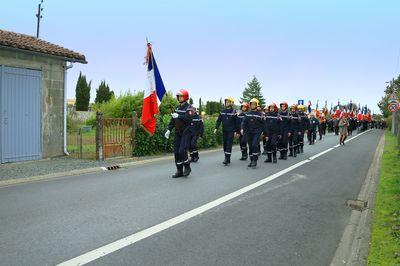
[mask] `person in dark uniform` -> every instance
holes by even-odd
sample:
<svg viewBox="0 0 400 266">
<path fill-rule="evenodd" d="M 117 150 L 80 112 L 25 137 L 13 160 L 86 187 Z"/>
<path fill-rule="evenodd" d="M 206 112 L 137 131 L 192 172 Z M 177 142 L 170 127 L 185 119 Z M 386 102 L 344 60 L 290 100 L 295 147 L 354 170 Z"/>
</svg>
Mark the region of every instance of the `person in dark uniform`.
<svg viewBox="0 0 400 266">
<path fill-rule="evenodd" d="M 222 122 L 223 138 L 223 148 L 225 157 L 223 164 L 227 166 L 231 163 L 230 157 L 231 158 L 234 135 L 235 131 L 236 131 L 237 117 L 235 110 L 233 108 L 234 100 L 231 96 L 225 99 L 225 108 L 219 115 L 215 126 L 214 133 L 216 134 Z"/>
<path fill-rule="evenodd" d="M 192 118 L 194 114 L 191 110 L 191 105 L 187 102 L 189 98 L 189 94 L 187 90 L 182 89 L 177 92 L 176 96 L 179 102 L 179 104 L 172 115 L 172 117 L 166 131 L 165 136 L 168 140 L 171 130 L 175 127 L 174 142 L 174 151 L 175 161 L 177 172 L 171 177 L 176 178 L 189 175 L 191 171 L 190 164 L 188 157 L 187 148 L 188 148 L 191 134 L 189 128 Z"/>
<path fill-rule="evenodd" d="M 256 168 L 259 154 L 259 144 L 260 136 L 263 132 L 266 133 L 265 124 L 261 116 L 261 112 L 256 109 L 259 105 L 258 99 L 254 98 L 249 101 L 251 110 L 246 113 L 241 125 L 241 134 L 247 134 L 248 143 L 249 147 L 249 153 L 251 162 L 248 167 Z"/>
<path fill-rule="evenodd" d="M 239 134 L 239 142 L 242 155 L 243 156 L 239 159 L 242 160 L 247 160 L 248 156 L 247 141 L 247 137 L 246 133 L 242 134 L 240 133 L 241 125 L 246 113 L 249 109 L 250 107 L 248 103 L 247 102 L 243 102 L 241 105 L 241 109 L 237 114 L 237 134 Z"/>
<path fill-rule="evenodd" d="M 309 145 L 313 145 L 314 144 L 316 139 L 316 133 L 318 128 L 319 130 L 319 122 L 317 118 L 316 119 L 315 114 L 311 113 L 311 116 L 308 122 L 308 133 Z"/>
<path fill-rule="evenodd" d="M 324 113 L 322 113 L 319 118 L 319 125 L 318 129 L 319 135 L 319 140 L 322 140 L 322 136 L 326 134 L 326 118 Z"/>
<path fill-rule="evenodd" d="M 288 140 L 290 133 L 290 124 L 291 122 L 288 110 L 288 105 L 285 101 L 280 104 L 280 109 L 279 116 L 281 119 L 281 131 L 279 135 L 281 136 L 278 141 L 278 149 L 280 153 L 280 155 L 279 159 L 287 160 L 288 144 Z"/>
<path fill-rule="evenodd" d="M 193 108 L 194 115 L 193 115 L 189 129 L 191 134 L 190 144 L 189 149 L 189 153 L 191 158 L 190 162 L 197 162 L 199 159 L 199 154 L 197 148 L 197 141 L 200 136 L 203 136 L 204 130 L 204 126 L 203 121 L 201 117 L 198 113 L 196 109 L 197 108 Z"/>
<path fill-rule="evenodd" d="M 307 129 L 309 121 L 307 114 L 305 113 L 306 109 L 306 106 L 302 105 L 300 105 L 297 107 L 298 111 L 298 115 L 300 119 L 299 122 L 299 133 L 298 137 L 297 153 L 303 153 L 304 151 L 303 146 L 304 148 L 304 136 L 308 128 Z"/>
<path fill-rule="evenodd" d="M 297 109 L 297 105 L 295 104 L 291 106 L 290 107 L 290 113 L 289 113 L 291 121 L 290 126 L 289 146 L 289 157 L 297 157 L 297 147 L 298 143 L 299 129 L 300 117 L 298 116 Z"/>
<path fill-rule="evenodd" d="M 281 119 L 278 115 L 278 108 L 276 104 L 272 103 L 267 106 L 268 111 L 265 115 L 266 131 L 266 138 L 267 142 L 266 146 L 267 152 L 267 158 L 264 162 L 268 163 L 270 162 L 277 163 L 277 145 L 278 137 L 280 137 L 281 130 L 280 125 Z"/>
<path fill-rule="evenodd" d="M 262 155 L 266 155 L 268 154 L 267 145 L 267 137 L 264 133 L 261 137 L 262 141 L 263 150 Z M 268 113 L 269 112 L 268 107 L 268 106 L 267 104 L 261 112 L 263 119 L 265 120 L 266 113 Z"/>
</svg>

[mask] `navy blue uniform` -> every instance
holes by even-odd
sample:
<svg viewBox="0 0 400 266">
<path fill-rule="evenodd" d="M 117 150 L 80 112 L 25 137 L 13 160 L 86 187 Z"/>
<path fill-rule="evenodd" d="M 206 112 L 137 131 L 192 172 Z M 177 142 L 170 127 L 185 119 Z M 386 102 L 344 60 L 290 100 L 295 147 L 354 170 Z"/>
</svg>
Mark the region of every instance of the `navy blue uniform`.
<svg viewBox="0 0 400 266">
<path fill-rule="evenodd" d="M 304 112 L 300 111 L 299 110 L 298 114 L 300 118 L 299 127 L 299 133 L 298 140 L 297 153 L 301 153 L 303 152 L 304 142 L 304 135 L 306 130 L 308 130 L 309 120 L 307 116 Z"/>
<path fill-rule="evenodd" d="M 319 129 L 319 122 L 317 118 L 313 117 L 308 121 L 308 137 L 309 143 L 310 145 L 314 144 L 314 143 L 316 139 L 316 132 L 318 127 Z"/>
<path fill-rule="evenodd" d="M 297 155 L 298 136 L 300 124 L 300 118 L 296 112 L 290 112 L 290 120 L 291 118 L 290 128 L 289 133 L 290 131 L 289 144 L 289 149 L 290 153 L 289 156 L 293 156 L 296 157 Z"/>
<path fill-rule="evenodd" d="M 239 142 L 242 154 L 242 156 L 241 160 L 247 160 L 248 155 L 247 144 L 247 134 L 245 133 L 242 134 L 240 133 L 241 125 L 245 116 L 245 112 L 241 111 L 237 113 L 237 133 L 240 134 L 239 137 Z"/>
<path fill-rule="evenodd" d="M 197 162 L 199 158 L 197 147 L 197 143 L 198 137 L 203 135 L 204 131 L 204 125 L 201 116 L 197 113 L 196 112 L 192 118 L 189 128 L 191 135 L 190 141 L 189 144 L 189 152 L 191 159 L 192 162 Z"/>
<path fill-rule="evenodd" d="M 259 148 L 259 142 L 260 136 L 263 132 L 266 133 L 264 120 L 263 120 L 260 112 L 255 110 L 251 110 L 245 114 L 245 116 L 242 122 L 241 128 L 247 135 L 248 142 L 249 148 L 249 152 L 251 163 L 249 166 L 256 166 L 258 158 Z"/>
<path fill-rule="evenodd" d="M 227 108 L 220 113 L 216 122 L 215 129 L 218 129 L 222 122 L 223 140 L 223 148 L 225 156 L 225 160 L 224 163 L 226 162 L 230 163 L 230 159 L 232 152 L 232 148 L 234 136 L 234 133 L 237 129 L 237 117 L 236 112 L 232 109 L 234 108 Z"/>
<path fill-rule="evenodd" d="M 170 122 L 167 128 L 171 130 L 175 127 L 174 144 L 174 151 L 175 161 L 178 172 L 183 172 L 183 166 L 190 168 L 190 161 L 188 160 L 187 147 L 188 149 L 191 134 L 189 129 L 191 122 L 192 118 L 187 110 L 191 106 L 185 101 L 183 104 L 176 107 L 175 112 L 179 116 L 176 118 L 171 118 Z"/>
<path fill-rule="evenodd" d="M 267 139 L 266 144 L 267 158 L 265 162 L 272 162 L 271 157 L 273 157 L 273 162 L 276 163 L 277 144 L 278 138 L 281 132 L 281 128 L 280 125 L 281 119 L 278 115 L 278 112 L 269 112 L 265 114 L 266 134 Z"/>
<path fill-rule="evenodd" d="M 279 112 L 279 116 L 281 119 L 281 131 L 280 133 L 281 137 L 278 142 L 278 149 L 280 153 L 280 159 L 287 159 L 288 146 L 289 138 L 288 134 L 290 133 L 291 119 L 288 110 L 284 111 Z"/>
</svg>

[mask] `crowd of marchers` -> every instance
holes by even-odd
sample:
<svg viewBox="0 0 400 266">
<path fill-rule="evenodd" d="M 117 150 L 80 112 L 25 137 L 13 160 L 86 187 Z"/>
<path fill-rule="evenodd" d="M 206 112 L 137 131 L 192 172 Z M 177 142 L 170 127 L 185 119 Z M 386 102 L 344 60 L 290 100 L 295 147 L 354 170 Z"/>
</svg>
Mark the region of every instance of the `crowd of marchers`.
<svg viewBox="0 0 400 266">
<path fill-rule="evenodd" d="M 329 129 L 339 136 L 339 144 L 345 145 L 346 138 L 355 130 L 362 131 L 372 127 L 381 128 L 386 128 L 384 121 L 375 121 L 370 114 L 356 114 L 355 110 L 338 108 L 334 113 L 329 113 L 327 108 L 312 110 L 303 105 L 293 104 L 289 106 L 287 102 L 281 102 L 279 106 L 274 103 L 269 103 L 264 107 L 260 106 L 258 99 L 254 98 L 248 102 L 240 102 L 240 110 L 234 110 L 235 100 L 231 97 L 227 97 L 224 101 L 225 108 L 219 113 L 215 126 L 214 133 L 222 129 L 224 159 L 223 164 L 227 166 L 231 164 L 232 148 L 235 136 L 239 139 L 241 154 L 240 160 L 245 161 L 249 159 L 248 167 L 256 169 L 258 160 L 261 155 L 266 155 L 265 163 L 276 163 L 280 160 L 286 160 L 290 157 L 295 157 L 304 152 L 305 137 L 309 145 L 314 145 L 318 135 L 320 141 Z M 202 136 L 204 129 L 202 118 L 195 108 L 188 103 L 189 95 L 188 90 L 180 89 L 176 95 L 179 104 L 171 115 L 171 119 L 164 137 L 168 138 L 174 128 L 174 153 L 177 172 L 171 177 L 176 178 L 190 175 L 191 171 L 190 163 L 199 161 L 199 154 L 197 148 L 197 139 Z M 264 151 L 261 153 L 261 145 Z"/>
</svg>

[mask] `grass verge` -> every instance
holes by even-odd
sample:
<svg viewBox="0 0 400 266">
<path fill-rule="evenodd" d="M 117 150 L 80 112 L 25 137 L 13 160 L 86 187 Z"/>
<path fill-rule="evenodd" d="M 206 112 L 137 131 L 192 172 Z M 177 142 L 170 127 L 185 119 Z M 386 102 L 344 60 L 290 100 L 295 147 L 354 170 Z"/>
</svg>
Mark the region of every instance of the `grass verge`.
<svg viewBox="0 0 400 266">
<path fill-rule="evenodd" d="M 385 145 L 382 157 L 381 164 L 378 188 L 373 212 L 372 231 L 370 249 L 368 259 L 368 265 L 400 265 L 400 159 L 398 155 L 397 141 L 396 137 L 392 136 L 387 130 Z"/>
</svg>

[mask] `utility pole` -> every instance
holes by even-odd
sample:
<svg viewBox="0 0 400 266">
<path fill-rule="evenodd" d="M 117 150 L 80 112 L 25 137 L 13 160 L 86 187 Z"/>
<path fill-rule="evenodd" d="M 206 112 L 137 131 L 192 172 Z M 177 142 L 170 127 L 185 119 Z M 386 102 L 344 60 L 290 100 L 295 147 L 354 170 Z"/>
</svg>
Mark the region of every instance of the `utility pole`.
<svg viewBox="0 0 400 266">
<path fill-rule="evenodd" d="M 38 10 L 36 15 L 37 19 L 37 29 L 36 38 L 40 38 L 39 37 L 40 21 L 42 17 L 41 13 L 43 10 L 43 8 L 41 6 L 43 2 L 43 0 L 41 0 L 41 1 L 38 5 Z"/>
</svg>

